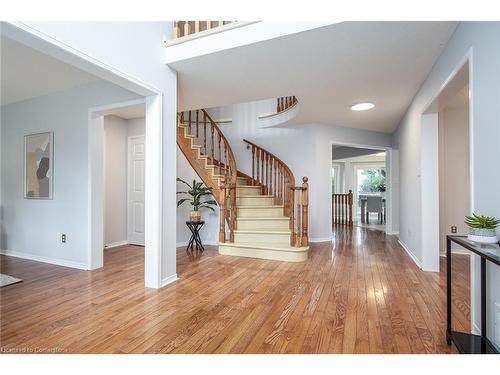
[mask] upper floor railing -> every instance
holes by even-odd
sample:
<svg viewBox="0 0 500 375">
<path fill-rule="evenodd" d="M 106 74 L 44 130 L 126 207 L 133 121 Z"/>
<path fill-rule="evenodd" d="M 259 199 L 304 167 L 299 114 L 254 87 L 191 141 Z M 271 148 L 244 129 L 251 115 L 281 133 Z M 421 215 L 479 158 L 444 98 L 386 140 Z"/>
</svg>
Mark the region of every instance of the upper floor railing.
<svg viewBox="0 0 500 375">
<path fill-rule="evenodd" d="M 235 22 L 236 21 L 174 21 L 174 34 L 175 38 L 179 38 L 204 31 L 216 28 Z"/>
<path fill-rule="evenodd" d="M 296 97 L 294 96 L 289 96 L 285 97 L 281 97 L 277 98 L 277 113 L 283 112 L 287 110 L 292 107 L 298 102 Z"/>
<path fill-rule="evenodd" d="M 353 225 L 353 216 L 352 212 L 353 208 L 353 194 L 351 189 L 348 193 L 338 193 L 332 194 L 332 220 L 333 224 L 339 224 L 351 226 Z"/>
</svg>

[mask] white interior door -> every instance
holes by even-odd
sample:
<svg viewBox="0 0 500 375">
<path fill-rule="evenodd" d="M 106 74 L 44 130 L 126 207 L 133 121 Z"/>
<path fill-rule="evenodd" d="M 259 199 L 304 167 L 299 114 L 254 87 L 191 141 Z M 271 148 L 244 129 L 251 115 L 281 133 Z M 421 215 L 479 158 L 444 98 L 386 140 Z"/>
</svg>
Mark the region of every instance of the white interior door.
<svg viewBox="0 0 500 375">
<path fill-rule="evenodd" d="M 140 245 L 144 246 L 145 201 L 145 140 L 144 136 L 138 136 L 136 137 L 129 137 L 128 148 L 128 236 L 128 240 L 130 244 Z"/>
</svg>

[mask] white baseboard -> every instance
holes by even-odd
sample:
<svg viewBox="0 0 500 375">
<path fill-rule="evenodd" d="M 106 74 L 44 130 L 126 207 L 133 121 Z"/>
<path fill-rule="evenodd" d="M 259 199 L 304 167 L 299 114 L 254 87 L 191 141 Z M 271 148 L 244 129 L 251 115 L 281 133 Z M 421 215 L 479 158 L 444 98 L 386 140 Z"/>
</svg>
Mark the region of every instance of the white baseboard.
<svg viewBox="0 0 500 375">
<path fill-rule="evenodd" d="M 67 267 L 84 270 L 88 270 L 87 264 L 80 263 L 67 260 L 60 259 L 41 256 L 27 253 L 8 250 L 4 250 L 0 250 L 0 254 L 13 257 L 30 260 L 62 266 Z"/>
<path fill-rule="evenodd" d="M 124 241 L 111 242 L 113 243 L 105 244 L 104 248 L 105 247 L 107 249 L 116 247 L 121 246 L 128 245 L 129 243 L 129 241 L 127 240 L 122 240 Z"/>
<path fill-rule="evenodd" d="M 317 243 L 315 242 L 331 242 L 332 240 L 332 238 L 330 237 L 327 237 L 323 238 L 311 238 L 310 237 L 309 242 Z"/>
<path fill-rule="evenodd" d="M 163 279 L 160 287 L 163 287 L 180 279 L 177 276 L 177 274 L 175 274 Z"/>
<path fill-rule="evenodd" d="M 392 232 L 387 232 L 386 230 L 386 234 L 389 235 L 399 236 L 399 232 L 398 231 Z"/>
<path fill-rule="evenodd" d="M 421 269 L 423 268 L 421 264 L 416 257 L 404 243 L 399 239 L 398 238 L 398 242 L 401 246 L 406 252 L 418 267 Z"/>
</svg>

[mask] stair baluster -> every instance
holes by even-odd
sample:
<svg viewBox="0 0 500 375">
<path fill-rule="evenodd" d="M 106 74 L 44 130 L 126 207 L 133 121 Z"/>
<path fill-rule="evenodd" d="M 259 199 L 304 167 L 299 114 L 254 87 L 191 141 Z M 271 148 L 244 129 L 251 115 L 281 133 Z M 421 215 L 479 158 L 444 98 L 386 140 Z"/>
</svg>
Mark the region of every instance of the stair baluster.
<svg viewBox="0 0 500 375">
<path fill-rule="evenodd" d="M 196 138 L 199 138 L 199 110 L 196 110 Z"/>
<path fill-rule="evenodd" d="M 204 134 L 203 141 L 204 146 L 204 150 L 206 154 L 208 154 L 207 149 L 207 117 L 205 113 L 204 115 Z"/>
<path fill-rule="evenodd" d="M 253 187 L 255 184 L 255 146 L 252 145 L 251 147 L 252 151 L 252 185 Z"/>
</svg>

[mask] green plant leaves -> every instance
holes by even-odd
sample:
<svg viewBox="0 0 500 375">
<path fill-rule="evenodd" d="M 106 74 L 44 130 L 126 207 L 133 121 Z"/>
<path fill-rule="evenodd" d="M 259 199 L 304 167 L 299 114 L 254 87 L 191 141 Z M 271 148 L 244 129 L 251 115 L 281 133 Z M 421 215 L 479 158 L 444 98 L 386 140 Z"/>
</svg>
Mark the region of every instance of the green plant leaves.
<svg viewBox="0 0 500 375">
<path fill-rule="evenodd" d="M 190 196 L 189 198 L 183 198 L 178 201 L 177 205 L 178 207 L 184 203 L 189 202 L 193 208 L 194 211 L 197 211 L 201 208 L 207 208 L 213 211 L 215 210 L 210 205 L 217 205 L 217 201 L 213 200 L 202 201 L 201 198 L 205 196 L 212 196 L 212 188 L 205 186 L 203 182 L 197 182 L 194 179 L 192 185 L 185 181 L 177 177 L 177 181 L 182 183 L 186 185 L 189 189 L 188 191 L 178 191 L 177 194 L 186 194 Z"/>
<path fill-rule="evenodd" d="M 496 217 L 492 217 L 481 215 L 477 215 L 473 212 L 472 216 L 466 216 L 464 221 L 466 225 L 467 225 L 471 228 L 478 229 L 495 229 L 500 223 L 500 219 L 494 218 Z"/>
</svg>

